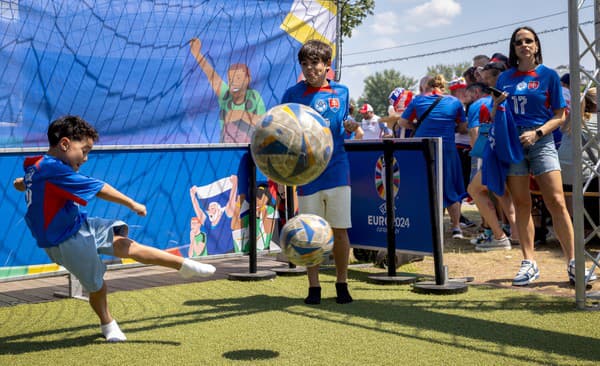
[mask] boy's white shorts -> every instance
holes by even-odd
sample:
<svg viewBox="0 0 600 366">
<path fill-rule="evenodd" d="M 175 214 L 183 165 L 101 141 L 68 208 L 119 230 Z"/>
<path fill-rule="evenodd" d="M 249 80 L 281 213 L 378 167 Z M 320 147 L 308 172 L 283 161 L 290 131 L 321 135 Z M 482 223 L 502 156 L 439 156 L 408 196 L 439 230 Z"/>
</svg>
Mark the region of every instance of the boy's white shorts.
<svg viewBox="0 0 600 366">
<path fill-rule="evenodd" d="M 329 223 L 332 228 L 339 229 L 344 229 L 351 228 L 351 190 L 350 186 L 342 186 L 319 191 L 313 194 L 302 196 L 298 196 L 298 211 L 302 214 L 314 214 L 323 218 Z"/>
<path fill-rule="evenodd" d="M 106 266 L 100 258 L 100 254 L 109 255 L 114 255 L 113 246 L 113 239 L 116 231 L 119 235 L 126 236 L 128 228 L 125 222 L 118 220 L 111 220 L 100 218 L 87 218 L 77 233 L 55 247 L 44 248 L 46 252 L 52 261 L 63 266 L 79 280 L 84 288 L 89 292 L 95 292 L 101 289 L 103 282 L 103 277 L 106 270 Z"/>
</svg>

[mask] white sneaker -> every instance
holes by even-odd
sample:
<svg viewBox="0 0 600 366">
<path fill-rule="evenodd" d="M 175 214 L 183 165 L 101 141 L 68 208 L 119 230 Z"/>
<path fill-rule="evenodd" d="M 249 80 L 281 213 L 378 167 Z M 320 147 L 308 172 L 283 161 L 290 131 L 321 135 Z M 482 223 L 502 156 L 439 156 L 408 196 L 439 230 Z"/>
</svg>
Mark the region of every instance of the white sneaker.
<svg viewBox="0 0 600 366">
<path fill-rule="evenodd" d="M 569 280 L 571 284 L 575 284 L 576 277 L 575 272 L 575 261 L 571 260 L 569 263 L 567 271 L 568 272 Z M 597 277 L 595 273 L 590 273 L 590 270 L 586 268 L 585 271 L 585 277 L 587 282 L 593 282 L 597 280 Z"/>
<path fill-rule="evenodd" d="M 490 241 L 493 236 L 491 229 L 483 229 L 485 230 L 481 233 L 475 238 L 470 240 L 470 243 L 474 245 L 478 245 L 488 241 Z"/>
<path fill-rule="evenodd" d="M 462 230 L 458 228 L 453 228 L 452 231 L 452 238 L 455 239 L 464 239 L 464 237 L 462 233 Z"/>
<path fill-rule="evenodd" d="M 101 329 L 102 333 L 106 339 L 107 342 L 122 342 L 127 339 L 123 332 L 120 329 L 115 319 L 113 321 L 105 325 L 101 325 Z"/>
<path fill-rule="evenodd" d="M 490 238 L 490 240 L 484 242 L 476 245 L 476 251 L 483 251 L 506 250 L 511 250 L 511 244 L 509 238 L 505 236 L 500 239 Z"/>
<path fill-rule="evenodd" d="M 197 262 L 188 258 L 185 258 L 179 271 L 180 275 L 184 278 L 191 278 L 195 276 L 205 277 L 209 277 L 215 273 L 216 269 L 213 265 Z"/>
<path fill-rule="evenodd" d="M 514 279 L 512 285 L 515 286 L 526 286 L 534 281 L 539 278 L 540 272 L 535 262 L 531 260 L 522 260 L 520 269 Z"/>
</svg>

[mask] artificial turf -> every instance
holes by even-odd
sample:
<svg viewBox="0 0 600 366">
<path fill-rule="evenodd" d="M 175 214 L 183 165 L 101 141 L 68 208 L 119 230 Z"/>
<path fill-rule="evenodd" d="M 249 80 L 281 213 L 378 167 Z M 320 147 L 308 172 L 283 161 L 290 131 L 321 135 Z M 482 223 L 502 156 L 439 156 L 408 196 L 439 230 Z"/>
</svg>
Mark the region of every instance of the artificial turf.
<svg viewBox="0 0 600 366">
<path fill-rule="evenodd" d="M 452 295 L 423 295 L 412 292 L 410 286 L 368 284 L 366 277 L 371 269 L 351 269 L 349 286 L 355 301 L 344 305 L 335 304 L 334 272 L 325 270 L 321 275 L 324 301 L 318 306 L 305 305 L 302 300 L 306 293 L 306 277 L 279 277 L 271 281 L 243 282 L 220 280 L 113 293 L 109 295 L 111 310 L 129 340 L 121 344 L 107 344 L 101 336 L 96 317 L 85 302 L 71 299 L 42 303 L 0 308 L 0 365 L 285 365 L 514 365 L 518 364 L 597 365 L 600 361 L 600 312 L 575 310 L 573 298 L 542 296 L 514 290 L 472 286 L 467 293 Z"/>
</svg>

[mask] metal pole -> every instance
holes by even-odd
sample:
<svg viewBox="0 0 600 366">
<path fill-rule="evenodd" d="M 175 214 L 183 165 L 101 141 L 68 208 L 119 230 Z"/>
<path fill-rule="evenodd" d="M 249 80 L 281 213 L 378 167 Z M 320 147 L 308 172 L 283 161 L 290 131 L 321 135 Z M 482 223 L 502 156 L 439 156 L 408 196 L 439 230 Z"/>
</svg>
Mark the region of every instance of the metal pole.
<svg viewBox="0 0 600 366">
<path fill-rule="evenodd" d="M 293 186 L 286 186 L 285 191 L 286 193 L 285 197 L 286 215 L 286 223 L 292 218 L 295 216 L 294 195 L 294 191 Z M 288 264 L 289 268 L 296 268 L 296 265 L 294 264 L 290 261 L 288 261 Z"/>
<path fill-rule="evenodd" d="M 443 259 L 442 240 L 441 234 L 439 229 L 440 225 L 439 206 L 439 196 L 440 192 L 438 192 L 435 184 L 436 178 L 436 166 L 435 151 L 434 140 L 428 139 L 423 141 L 424 156 L 426 161 L 428 172 L 428 188 L 430 196 L 430 216 L 432 227 L 432 242 L 434 262 L 435 278 L 436 285 L 444 285 L 447 279 L 446 272 L 444 269 Z M 440 144 L 437 148 L 441 148 Z"/>
<path fill-rule="evenodd" d="M 387 241 L 387 254 L 388 276 L 392 277 L 396 277 L 396 257 L 395 252 L 396 246 L 395 223 L 395 214 L 393 186 L 393 145 L 393 140 L 383 140 L 384 146 L 385 178 L 386 217 Z"/>
<path fill-rule="evenodd" d="M 257 273 L 257 226 L 256 203 L 256 193 L 257 189 L 256 182 L 256 166 L 251 154 L 248 154 L 249 184 L 249 234 L 249 273 Z"/>
<path fill-rule="evenodd" d="M 342 34 L 341 29 L 342 19 L 342 12 L 343 8 L 346 4 L 340 6 L 341 2 L 340 0 L 336 0 L 336 7 L 337 11 L 335 21 L 336 19 L 336 35 L 337 35 L 335 43 L 336 43 L 336 52 L 335 75 L 335 81 L 339 81 L 341 78 L 342 56 Z"/>
<path fill-rule="evenodd" d="M 578 5 L 576 0 L 569 0 L 568 18 L 569 16 L 569 57 L 571 104 L 570 118 L 571 130 L 571 136 L 573 143 L 573 152 L 572 159 L 575 167 L 581 167 L 582 152 L 581 149 L 581 112 L 580 95 L 579 44 Z M 573 186 L 572 190 L 573 212 L 573 224 L 574 230 L 576 273 L 576 307 L 580 309 L 585 309 L 585 249 L 583 229 L 583 186 L 581 169 L 574 169 Z"/>
</svg>

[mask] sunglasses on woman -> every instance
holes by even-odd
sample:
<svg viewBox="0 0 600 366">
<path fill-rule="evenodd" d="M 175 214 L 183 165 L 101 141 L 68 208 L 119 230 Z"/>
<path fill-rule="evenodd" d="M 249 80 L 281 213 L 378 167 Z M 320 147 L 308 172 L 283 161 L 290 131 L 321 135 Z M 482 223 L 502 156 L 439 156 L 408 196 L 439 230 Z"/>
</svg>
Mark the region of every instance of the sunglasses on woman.
<svg viewBox="0 0 600 366">
<path fill-rule="evenodd" d="M 527 45 L 534 43 L 534 41 L 533 39 L 525 38 L 523 39 L 522 39 L 514 41 L 514 45 L 516 46 L 520 46 L 524 44 L 528 44 Z"/>
</svg>

